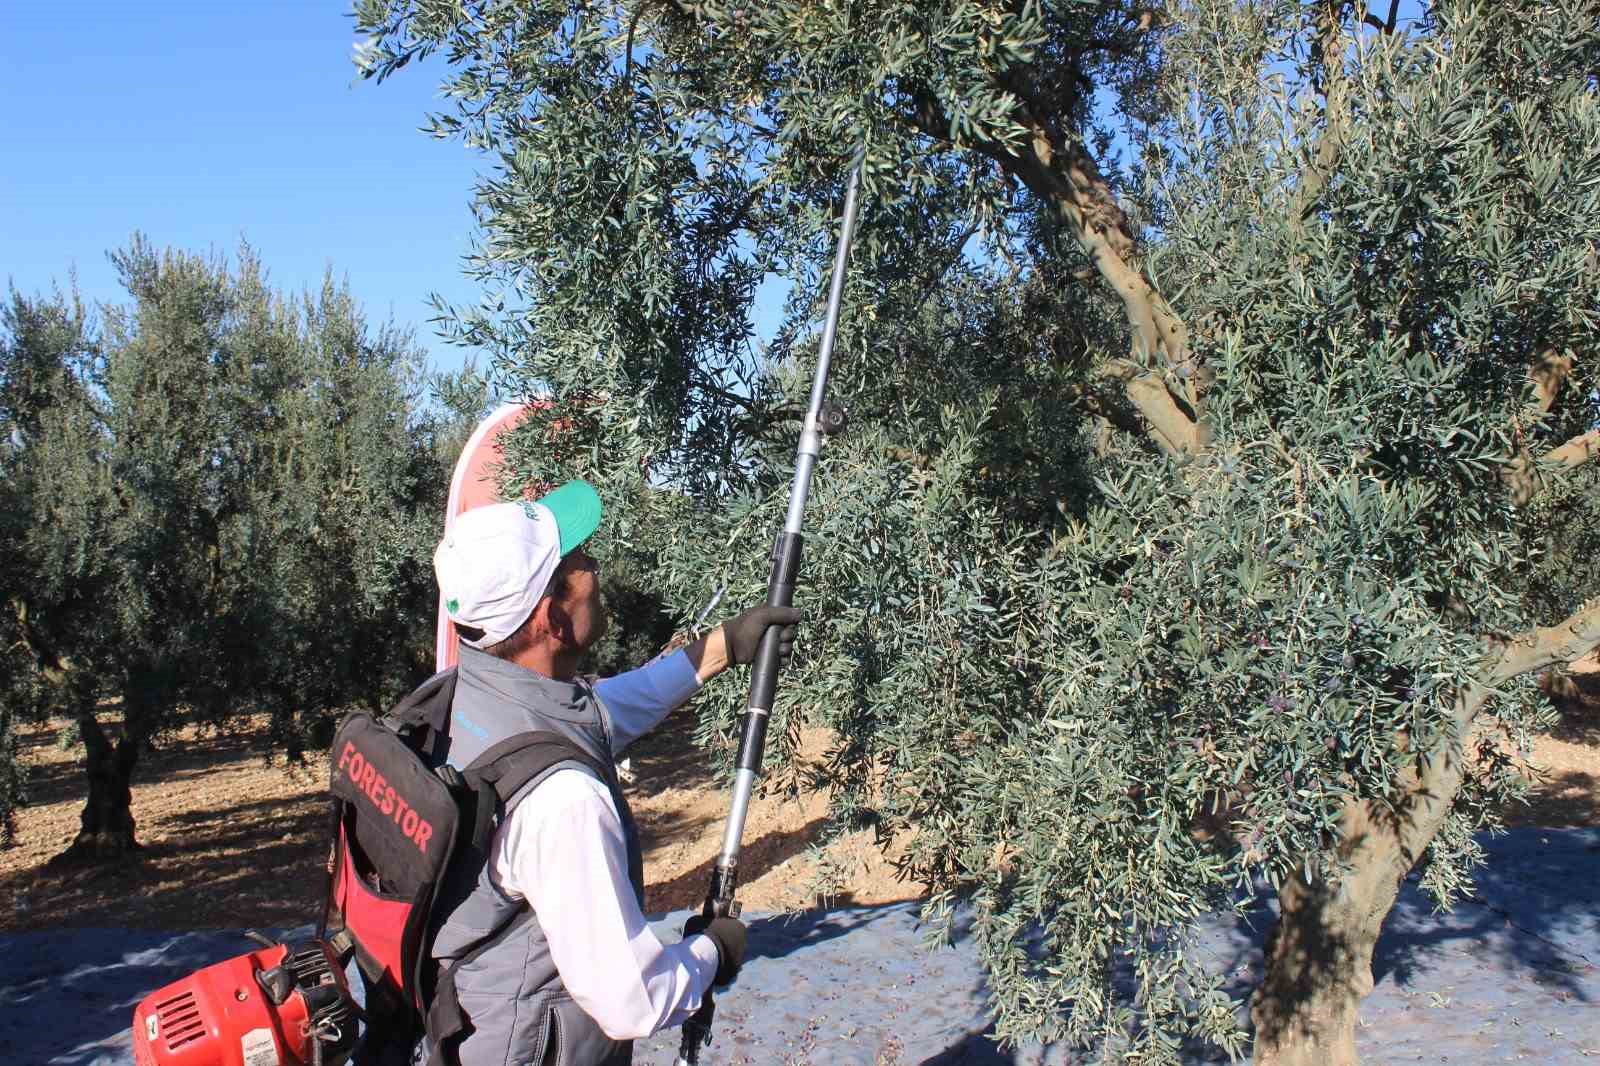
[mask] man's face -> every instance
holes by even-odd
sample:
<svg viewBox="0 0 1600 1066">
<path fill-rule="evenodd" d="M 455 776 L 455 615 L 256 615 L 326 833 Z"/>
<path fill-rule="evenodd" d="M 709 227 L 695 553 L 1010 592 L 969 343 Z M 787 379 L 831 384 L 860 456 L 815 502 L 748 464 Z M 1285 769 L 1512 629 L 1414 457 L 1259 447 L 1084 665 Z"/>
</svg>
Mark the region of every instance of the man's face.
<svg viewBox="0 0 1600 1066">
<path fill-rule="evenodd" d="M 563 638 L 582 651 L 590 648 L 606 634 L 608 623 L 600 587 L 598 562 L 580 547 L 565 556 L 558 567 L 557 576 L 565 579 L 565 592 L 555 599 L 554 605 L 564 617 L 569 631 L 563 634 Z"/>
</svg>

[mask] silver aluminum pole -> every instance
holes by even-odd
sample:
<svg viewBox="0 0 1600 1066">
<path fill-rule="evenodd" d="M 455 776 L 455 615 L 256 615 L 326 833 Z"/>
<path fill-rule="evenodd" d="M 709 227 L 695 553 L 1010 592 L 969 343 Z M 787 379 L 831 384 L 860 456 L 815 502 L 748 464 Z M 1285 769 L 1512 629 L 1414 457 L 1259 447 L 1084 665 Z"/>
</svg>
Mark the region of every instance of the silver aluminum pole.
<svg viewBox="0 0 1600 1066">
<path fill-rule="evenodd" d="M 812 476 L 825 434 L 843 429 L 843 413 L 825 404 L 825 394 L 841 307 L 848 255 L 856 223 L 861 162 L 859 158 L 848 178 L 842 223 L 837 243 L 824 324 L 806 418 L 801 433 L 784 526 L 773 547 L 767 602 L 771 606 L 791 606 L 800 563 L 802 518 Z M 760 768 L 766 732 L 779 674 L 780 629 L 774 626 L 765 633 L 752 669 L 751 684 L 736 761 L 731 805 L 722 844 L 702 913 L 707 918 L 738 915 L 739 909 L 734 897 L 738 857 L 751 794 Z M 678 1066 L 696 1066 L 700 1047 L 709 1042 L 714 1006 L 709 990 L 699 1011 L 684 1024 Z"/>
</svg>

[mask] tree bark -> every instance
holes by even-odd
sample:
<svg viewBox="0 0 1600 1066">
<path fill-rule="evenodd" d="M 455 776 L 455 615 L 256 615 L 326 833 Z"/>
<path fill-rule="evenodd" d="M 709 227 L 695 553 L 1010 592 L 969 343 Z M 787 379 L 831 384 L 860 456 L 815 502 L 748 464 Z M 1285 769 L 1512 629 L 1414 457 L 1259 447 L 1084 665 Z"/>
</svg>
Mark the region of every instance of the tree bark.
<svg viewBox="0 0 1600 1066">
<path fill-rule="evenodd" d="M 1381 923 L 1396 894 L 1363 878 L 1360 885 L 1311 884 L 1298 876 L 1286 884 L 1280 894 L 1281 914 L 1267 944 L 1267 975 L 1252 998 L 1251 1014 L 1255 1029 L 1255 1062 L 1260 1066 L 1357 1066 L 1360 1058 L 1353 1042 L 1359 1002 L 1372 989 L 1371 957 Z"/>
<path fill-rule="evenodd" d="M 140 848 L 135 837 L 135 822 L 131 812 L 131 778 L 144 734 L 137 727 L 127 699 L 124 703 L 125 735 L 113 745 L 93 711 L 97 689 L 71 659 L 54 648 L 32 623 L 28 604 L 17 596 L 10 600 L 24 649 L 33 657 L 44 679 L 61 690 L 69 707 L 74 708 L 86 754 L 85 763 L 88 792 L 80 818 L 80 832 L 59 859 L 70 861 L 98 861 L 117 858 Z"/>
<path fill-rule="evenodd" d="M 135 837 L 135 820 L 131 812 L 131 777 L 137 763 L 139 743 L 132 730 L 113 744 L 94 715 L 86 712 L 78 718 L 85 747 L 88 793 L 80 819 L 80 831 L 62 858 L 95 861 L 118 858 L 141 848 Z"/>
<path fill-rule="evenodd" d="M 1600 646 L 1600 599 L 1595 597 L 1558 625 L 1533 630 L 1498 644 L 1487 658 L 1476 682 L 1458 696 L 1454 711 L 1455 737 L 1442 751 L 1423 758 L 1399 780 L 1398 799 L 1392 806 L 1373 801 L 1350 804 L 1343 812 L 1333 874 L 1314 881 L 1292 878 L 1280 892 L 1280 917 L 1267 943 L 1265 977 L 1252 998 L 1256 1066 L 1358 1066 L 1354 1035 L 1360 1001 L 1374 988 L 1371 965 L 1374 946 L 1404 879 L 1442 826 L 1466 774 L 1463 743 L 1496 687 L 1524 673 L 1559 663 L 1570 663 Z"/>
<path fill-rule="evenodd" d="M 1354 1042 L 1360 1001 L 1375 987 L 1371 969 L 1374 947 L 1404 879 L 1442 823 L 1464 774 L 1459 744 L 1452 744 L 1446 755 L 1408 781 L 1404 801 L 1395 811 L 1380 811 L 1372 803 L 1352 804 L 1343 814 L 1337 859 L 1342 873 L 1313 881 L 1298 875 L 1285 884 L 1279 896 L 1280 916 L 1267 942 L 1265 978 L 1252 997 L 1256 1066 L 1358 1066 L 1360 1060 Z"/>
</svg>

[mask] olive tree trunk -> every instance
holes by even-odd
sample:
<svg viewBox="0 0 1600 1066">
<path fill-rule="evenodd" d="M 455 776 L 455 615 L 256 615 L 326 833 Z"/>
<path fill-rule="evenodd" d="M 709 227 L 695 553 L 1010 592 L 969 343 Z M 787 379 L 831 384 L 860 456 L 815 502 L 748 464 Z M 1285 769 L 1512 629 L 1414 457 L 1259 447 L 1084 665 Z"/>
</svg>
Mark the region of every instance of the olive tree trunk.
<svg viewBox="0 0 1600 1066">
<path fill-rule="evenodd" d="M 1360 1001 L 1373 989 L 1372 962 L 1374 947 L 1400 886 L 1415 860 L 1402 845 L 1403 834 L 1376 823 L 1362 806 L 1347 812 L 1344 829 L 1355 832 L 1339 856 L 1352 864 L 1340 875 L 1313 882 L 1299 875 L 1286 882 L 1279 894 L 1280 915 L 1266 945 L 1266 972 L 1251 1001 L 1255 1033 L 1254 1061 L 1260 1066 L 1357 1066 L 1360 1060 L 1354 1043 Z"/>
<path fill-rule="evenodd" d="M 79 722 L 86 753 L 85 766 L 89 791 L 80 817 L 81 829 L 63 857 L 90 860 L 114 858 L 141 848 L 135 837 L 135 821 L 131 811 L 131 778 L 137 762 L 140 744 L 138 735 L 131 728 L 113 744 L 98 721 L 92 714 L 80 715 Z"/>
<path fill-rule="evenodd" d="M 1256 1066 L 1355 1066 L 1360 1062 L 1354 1042 L 1360 1002 L 1375 987 L 1371 967 L 1374 947 L 1402 883 L 1439 831 L 1463 782 L 1465 771 L 1463 743 L 1497 687 L 1524 673 L 1581 658 L 1600 644 L 1600 598 L 1595 598 L 1559 624 L 1533 630 L 1496 644 L 1476 682 L 1456 699 L 1454 740 L 1439 752 L 1423 759 L 1399 781 L 1393 806 L 1370 801 L 1350 804 L 1341 816 L 1340 843 L 1329 865 L 1333 872 L 1314 881 L 1292 878 L 1280 892 L 1280 916 L 1267 942 L 1264 979 L 1252 998 Z"/>
</svg>

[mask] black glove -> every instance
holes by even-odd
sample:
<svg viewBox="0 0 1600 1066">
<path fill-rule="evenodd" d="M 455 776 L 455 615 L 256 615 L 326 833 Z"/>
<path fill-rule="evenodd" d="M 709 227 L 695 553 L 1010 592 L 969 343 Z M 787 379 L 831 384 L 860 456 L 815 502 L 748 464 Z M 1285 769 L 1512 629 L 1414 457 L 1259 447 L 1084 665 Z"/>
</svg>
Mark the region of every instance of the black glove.
<svg viewBox="0 0 1600 1066">
<path fill-rule="evenodd" d="M 774 625 L 784 626 L 780 639 L 780 664 L 786 667 L 792 654 L 797 622 L 801 619 L 801 611 L 791 607 L 760 606 L 745 611 L 722 625 L 729 658 L 734 664 L 747 665 L 753 662 L 766 629 Z"/>
<path fill-rule="evenodd" d="M 730 917 L 718 917 L 707 921 L 703 914 L 696 914 L 687 920 L 683 934 L 685 938 L 694 935 L 706 935 L 715 943 L 719 957 L 719 965 L 712 985 L 717 988 L 725 987 L 734 981 L 742 965 L 746 944 L 746 926 L 738 920 Z"/>
</svg>

